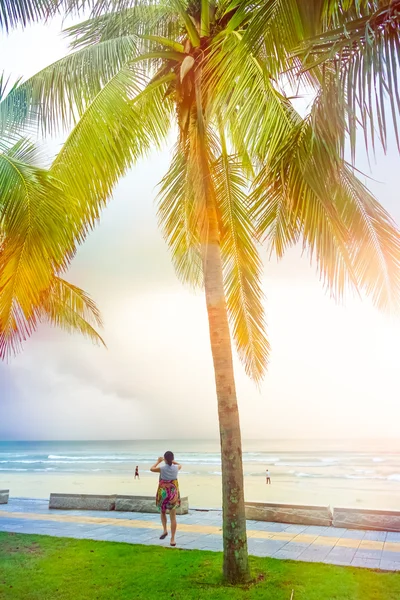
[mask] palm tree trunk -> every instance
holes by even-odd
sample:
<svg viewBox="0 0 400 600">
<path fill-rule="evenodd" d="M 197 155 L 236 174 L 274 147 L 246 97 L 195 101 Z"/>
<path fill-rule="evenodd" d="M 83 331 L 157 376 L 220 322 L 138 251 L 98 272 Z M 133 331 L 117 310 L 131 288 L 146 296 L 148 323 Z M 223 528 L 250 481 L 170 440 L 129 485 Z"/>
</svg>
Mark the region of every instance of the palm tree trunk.
<svg viewBox="0 0 400 600">
<path fill-rule="evenodd" d="M 231 584 L 248 581 L 250 577 L 248 561 L 242 460 L 241 437 L 239 417 L 233 368 L 231 341 L 223 282 L 222 262 L 219 238 L 218 225 L 214 207 L 210 205 L 207 210 L 208 215 L 208 236 L 203 248 L 203 267 L 211 346 L 214 366 L 218 407 L 222 464 L 223 543 L 224 551 L 223 573 L 226 580 Z"/>
</svg>

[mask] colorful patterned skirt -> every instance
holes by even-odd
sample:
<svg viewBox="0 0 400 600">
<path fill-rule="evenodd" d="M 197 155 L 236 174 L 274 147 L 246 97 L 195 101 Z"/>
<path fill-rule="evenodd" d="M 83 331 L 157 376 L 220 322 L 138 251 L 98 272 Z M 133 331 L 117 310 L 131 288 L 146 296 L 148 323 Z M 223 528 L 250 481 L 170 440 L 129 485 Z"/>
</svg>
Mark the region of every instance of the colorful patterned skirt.
<svg viewBox="0 0 400 600">
<path fill-rule="evenodd" d="M 160 479 L 156 496 L 156 503 L 157 507 L 160 512 L 164 513 L 168 510 L 172 510 L 178 508 L 181 503 L 178 480 L 173 480 L 169 481 Z"/>
</svg>

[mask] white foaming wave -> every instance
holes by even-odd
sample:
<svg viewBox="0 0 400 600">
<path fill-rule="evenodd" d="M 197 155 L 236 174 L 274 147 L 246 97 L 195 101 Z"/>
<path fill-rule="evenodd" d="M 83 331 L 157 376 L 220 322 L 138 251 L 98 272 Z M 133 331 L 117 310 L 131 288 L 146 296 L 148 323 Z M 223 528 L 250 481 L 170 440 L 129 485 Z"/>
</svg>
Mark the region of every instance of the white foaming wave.
<svg viewBox="0 0 400 600">
<path fill-rule="evenodd" d="M 74 465 L 85 464 L 102 464 L 108 461 L 98 460 L 83 460 L 78 463 L 74 461 L 68 460 L 23 460 L 19 461 L 0 461 L 0 463 L 5 464 L 70 464 Z M 130 460 L 125 462 L 131 463 L 134 461 Z M 123 461 L 118 461 L 121 462 Z"/>
<path fill-rule="evenodd" d="M 377 463 L 378 462 L 384 462 L 385 459 L 378 457 L 374 457 L 372 460 L 372 461 Z"/>
<path fill-rule="evenodd" d="M 390 481 L 400 481 L 400 474 L 393 474 L 387 477 L 389 478 L 386 478 Z"/>
<path fill-rule="evenodd" d="M 83 461 L 87 462 L 89 460 L 100 460 L 100 462 L 113 461 L 128 461 L 133 462 L 131 461 L 139 460 L 134 456 L 108 455 L 101 456 L 101 455 L 76 456 L 60 455 L 48 455 L 48 460 L 60 460 L 79 461 Z"/>
<path fill-rule="evenodd" d="M 387 477 L 376 475 L 346 475 L 343 477 L 347 479 L 362 480 L 385 480 L 386 478 Z"/>
<path fill-rule="evenodd" d="M 30 472 L 53 472 L 57 470 L 58 469 L 52 468 L 36 468 L 38 469 L 34 469 Z"/>
<path fill-rule="evenodd" d="M 279 464 L 280 466 L 297 467 L 326 467 L 331 465 L 329 464 L 323 463 L 319 461 L 320 462 L 312 461 L 313 462 L 304 461 L 300 462 L 292 461 L 290 462 L 280 462 Z"/>
<path fill-rule="evenodd" d="M 244 452 L 243 455 L 243 461 L 245 462 L 249 462 L 276 463 L 280 462 L 280 458 L 278 457 L 270 456 L 266 456 L 260 453 L 250 453 Z"/>
<path fill-rule="evenodd" d="M 21 471 L 25 472 L 29 470 L 30 469 L 18 468 L 6 468 L 0 467 L 0 471 Z"/>
<path fill-rule="evenodd" d="M 318 475 L 314 474 L 307 473 L 303 472 L 295 472 L 295 476 L 297 477 L 312 478 L 320 477 Z"/>
<path fill-rule="evenodd" d="M 104 463 L 108 462 L 125 463 L 131 463 L 133 462 L 145 464 L 153 464 L 155 459 L 154 456 L 132 455 L 133 456 L 110 455 L 96 455 L 80 456 L 58 455 L 48 455 L 48 460 L 45 462 L 55 462 L 67 464 L 81 463 Z M 205 464 L 217 465 L 221 464 L 221 460 L 220 456 L 206 456 L 202 455 L 192 456 L 185 456 L 184 454 L 179 456 L 180 462 L 190 464 Z"/>
<path fill-rule="evenodd" d="M 67 464 L 71 465 L 78 466 L 86 464 L 107 464 L 112 467 L 112 461 L 94 460 L 83 460 L 78 463 L 74 461 L 62 460 L 49 460 L 47 461 L 42 461 L 46 464 Z M 135 461 L 129 460 L 131 461 L 118 461 L 117 464 L 124 464 L 128 466 L 136 462 L 141 462 L 139 461 Z"/>
<path fill-rule="evenodd" d="M 0 456 L 5 457 L 9 457 L 13 458 L 20 457 L 25 457 L 30 456 L 26 454 L 10 453 L 4 452 L 0 452 Z"/>
<path fill-rule="evenodd" d="M 373 474 L 374 472 L 373 470 L 363 469 L 358 469 L 354 468 L 354 470 L 356 473 L 367 474 Z"/>
<path fill-rule="evenodd" d="M 44 463 L 49 461 L 39 460 L 0 460 L 0 463 L 3 464 L 29 464 Z"/>
</svg>

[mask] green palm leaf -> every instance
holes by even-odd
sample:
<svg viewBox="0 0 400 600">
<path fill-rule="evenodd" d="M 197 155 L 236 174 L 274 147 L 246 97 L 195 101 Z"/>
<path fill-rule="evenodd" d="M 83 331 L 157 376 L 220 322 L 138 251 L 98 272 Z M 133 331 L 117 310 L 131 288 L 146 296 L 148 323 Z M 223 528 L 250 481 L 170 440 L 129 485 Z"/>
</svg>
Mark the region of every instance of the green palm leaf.
<svg viewBox="0 0 400 600">
<path fill-rule="evenodd" d="M 180 35 L 182 30 L 177 13 L 169 3 L 159 2 L 152 4 L 145 2 L 135 2 L 135 6 L 119 11 L 107 12 L 66 29 L 65 33 L 71 41 L 71 48 L 77 49 L 117 38 L 134 36 L 137 38 L 150 35 L 159 36 L 172 40 Z M 142 40 L 141 52 L 149 52 L 149 46 L 144 44 L 144 40 Z"/>
<path fill-rule="evenodd" d="M 336 28 L 321 32 L 315 37 L 305 41 L 296 52 L 296 56 L 302 57 L 304 68 L 318 73 L 323 90 L 327 97 L 326 102 L 327 107 L 333 92 L 339 100 L 337 107 L 345 115 L 354 158 L 357 128 L 360 124 L 364 131 L 365 140 L 368 148 L 369 137 L 374 148 L 376 136 L 375 129 L 379 134 L 379 138 L 385 150 L 387 145 L 387 123 L 390 118 L 400 150 L 400 135 L 398 125 L 400 113 L 399 77 L 400 55 L 400 0 L 388 2 L 372 2 L 364 3 L 363 10 L 345 12 L 335 19 L 338 23 Z"/>
<path fill-rule="evenodd" d="M 75 226 L 77 239 L 81 240 L 95 223 L 99 217 L 101 208 L 105 205 L 117 181 L 137 159 L 145 155 L 156 145 L 162 144 L 166 137 L 170 126 L 171 107 L 169 102 L 163 99 L 171 77 L 167 76 L 150 84 L 143 90 L 144 79 L 140 71 L 130 66 L 126 66 L 102 88 L 71 133 L 52 166 L 51 171 L 54 176 L 65 185 L 76 204 Z"/>
<path fill-rule="evenodd" d="M 12 111 L 14 106 L 25 106 L 25 117 L 38 121 L 45 133 L 55 133 L 62 127 L 70 129 L 71 125 L 76 123 L 103 88 L 136 54 L 136 36 L 128 36 L 106 41 L 75 52 L 47 67 L 28 80 L 12 90 L 4 101 L 8 112 Z"/>
<path fill-rule="evenodd" d="M 31 22 L 47 17 L 57 11 L 58 5 L 60 4 L 59 0 L 0 0 L 0 29 L 4 29 L 6 31 L 20 24 L 25 25 Z"/>
<path fill-rule="evenodd" d="M 341 299 L 347 287 L 352 287 L 356 291 L 364 291 L 378 308 L 385 310 L 398 310 L 400 297 L 400 232 L 386 212 L 359 181 L 337 153 L 337 149 L 327 146 L 327 138 L 318 136 L 309 118 L 294 129 L 280 155 L 259 174 L 254 192 L 254 209 L 261 233 L 267 237 L 271 248 L 280 258 L 287 247 L 302 239 L 304 248 L 317 263 L 321 279 L 336 298 Z"/>
<path fill-rule="evenodd" d="M 36 149 L 29 141 L 21 140 L 8 150 L 0 154 L 0 187 L 2 191 L 0 198 L 0 242 L 1 246 L 0 279 L 0 356 L 4 357 L 10 350 L 17 351 L 23 339 L 29 335 L 35 327 L 42 291 L 48 288 L 54 273 L 65 267 L 73 255 L 75 248 L 74 241 L 66 217 L 66 196 L 59 182 L 47 172 L 36 167 L 37 153 Z"/>
<path fill-rule="evenodd" d="M 48 289 L 43 293 L 39 313 L 39 320 L 46 322 L 59 327 L 70 333 L 80 332 L 80 333 L 94 342 L 105 346 L 104 341 L 95 329 L 97 327 L 102 327 L 102 320 L 98 308 L 91 298 L 81 289 L 58 277 L 54 277 Z"/>
<path fill-rule="evenodd" d="M 177 275 L 184 283 L 188 283 L 194 287 L 203 287 L 203 273 L 200 236 L 198 226 L 199 216 L 191 174 L 190 164 L 187 158 L 187 147 L 183 144 L 178 144 L 175 149 L 174 155 L 168 171 L 161 182 L 158 198 L 158 217 L 164 236 L 171 251 L 172 258 Z"/>
</svg>

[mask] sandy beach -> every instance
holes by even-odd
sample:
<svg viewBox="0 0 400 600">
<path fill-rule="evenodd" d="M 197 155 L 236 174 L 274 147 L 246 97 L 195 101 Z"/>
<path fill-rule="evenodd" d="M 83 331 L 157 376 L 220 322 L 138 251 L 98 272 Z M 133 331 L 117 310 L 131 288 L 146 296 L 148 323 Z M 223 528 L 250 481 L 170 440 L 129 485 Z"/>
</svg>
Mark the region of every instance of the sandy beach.
<svg viewBox="0 0 400 600">
<path fill-rule="evenodd" d="M 352 480 L 340 482 L 340 488 L 336 482 L 325 482 L 295 481 L 272 477 L 272 485 L 266 487 L 264 478 L 245 477 L 245 497 L 249 501 L 320 504 L 335 506 L 356 506 L 368 508 L 399 509 L 399 484 L 392 482 L 357 481 L 356 489 Z M 23 474 L 9 473 L 0 477 L 0 489 L 8 488 L 12 497 L 48 498 L 50 493 L 79 493 L 153 495 L 157 485 L 157 476 L 143 472 L 140 480 L 134 480 L 132 476 L 108 474 L 104 476 L 93 474 L 75 474 L 27 473 Z M 189 496 L 190 506 L 217 508 L 221 507 L 221 476 L 193 475 L 183 474 L 180 479 L 181 496 Z"/>
</svg>

